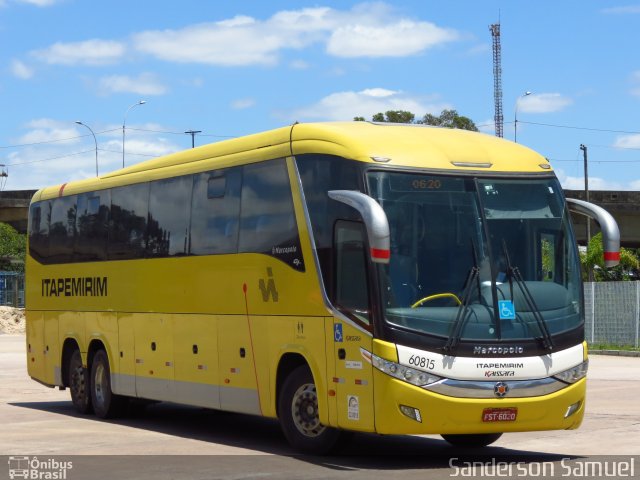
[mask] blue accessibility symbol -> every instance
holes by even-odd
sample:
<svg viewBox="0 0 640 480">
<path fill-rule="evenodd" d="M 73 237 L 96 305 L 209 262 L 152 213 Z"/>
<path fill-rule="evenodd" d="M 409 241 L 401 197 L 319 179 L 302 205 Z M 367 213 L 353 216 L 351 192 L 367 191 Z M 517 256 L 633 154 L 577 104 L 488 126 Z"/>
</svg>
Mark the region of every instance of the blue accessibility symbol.
<svg viewBox="0 0 640 480">
<path fill-rule="evenodd" d="M 341 323 L 338 323 L 334 324 L 334 341 L 337 342 L 343 342 L 343 330 L 342 325 Z"/>
<path fill-rule="evenodd" d="M 498 302 L 499 316 L 501 320 L 516 320 L 516 315 L 515 306 L 511 300 L 503 300 Z"/>
</svg>

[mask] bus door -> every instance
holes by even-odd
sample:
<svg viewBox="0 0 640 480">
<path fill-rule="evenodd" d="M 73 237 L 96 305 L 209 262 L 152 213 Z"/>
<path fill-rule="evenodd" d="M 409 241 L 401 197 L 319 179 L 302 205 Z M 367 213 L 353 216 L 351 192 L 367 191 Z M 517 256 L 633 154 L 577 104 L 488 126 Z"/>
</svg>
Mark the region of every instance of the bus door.
<svg viewBox="0 0 640 480">
<path fill-rule="evenodd" d="M 350 319 L 334 318 L 333 330 L 335 371 L 333 381 L 335 388 L 339 427 L 353 430 L 374 431 L 373 377 L 371 364 L 363 359 L 361 348 L 372 351 L 372 335 L 366 330 L 370 322 L 370 308 L 364 226 L 359 222 L 339 221 L 335 225 L 334 236 L 335 269 L 334 296 L 336 306 Z"/>
</svg>

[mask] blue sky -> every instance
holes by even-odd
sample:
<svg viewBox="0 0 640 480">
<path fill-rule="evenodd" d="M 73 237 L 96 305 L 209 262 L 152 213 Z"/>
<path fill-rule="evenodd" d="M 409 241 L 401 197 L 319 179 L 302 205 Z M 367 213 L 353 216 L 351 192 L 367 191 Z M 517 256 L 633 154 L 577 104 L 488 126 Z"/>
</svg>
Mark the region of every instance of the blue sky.
<svg viewBox="0 0 640 480">
<path fill-rule="evenodd" d="M 550 158 L 565 188 L 584 188 L 581 143 L 588 147 L 590 189 L 640 190 L 640 29 L 640 3 L 577 1 L 394 1 L 367 3 L 352 1 L 270 1 L 218 2 L 197 0 L 161 1 L 0 0 L 0 160 L 8 171 L 5 190 L 36 188 L 95 175 L 95 144 L 87 128 L 73 123 L 79 119 L 97 134 L 100 173 L 122 166 L 122 126 L 126 111 L 126 165 L 190 147 L 192 138 L 182 132 L 201 129 L 194 142 L 199 145 L 304 121 L 346 120 L 392 109 L 410 110 L 419 117 L 451 107 L 474 120 L 487 134 L 493 134 L 494 107 L 490 24 L 501 18 L 504 136 L 512 140 L 517 105 L 517 140 Z M 142 99 L 147 103 L 127 109 Z"/>
</svg>

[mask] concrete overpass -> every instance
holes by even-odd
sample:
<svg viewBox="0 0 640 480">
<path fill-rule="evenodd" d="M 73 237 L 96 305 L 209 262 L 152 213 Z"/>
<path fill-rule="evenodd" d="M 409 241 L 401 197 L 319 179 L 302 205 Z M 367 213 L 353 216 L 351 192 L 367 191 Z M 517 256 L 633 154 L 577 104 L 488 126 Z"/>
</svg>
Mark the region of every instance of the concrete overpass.
<svg viewBox="0 0 640 480">
<path fill-rule="evenodd" d="M 640 248 L 640 192 L 624 191 L 590 191 L 590 201 L 599 205 L 611 213 L 617 221 L 621 232 L 622 245 L 628 248 Z M 22 191 L 10 191 L 0 192 L 0 222 L 8 223 L 22 233 L 26 233 L 29 202 L 36 190 L 24 190 Z M 582 245 L 586 244 L 586 224 L 585 217 L 578 215 L 573 215 L 573 220 L 578 241 Z M 585 191 L 577 190 L 565 190 L 566 197 L 585 200 Z M 599 231 L 596 224 L 592 221 L 592 229 L 593 235 Z"/>
<path fill-rule="evenodd" d="M 617 222 L 621 233 L 621 245 L 627 248 L 640 248 L 640 192 L 634 191 L 589 191 L 590 202 L 597 204 L 613 215 Z M 579 244 L 586 245 L 586 216 L 572 214 L 575 231 Z M 573 198 L 583 200 L 587 199 L 583 190 L 564 190 L 566 198 Z M 592 235 L 600 231 L 595 222 L 591 222 L 591 229 Z"/>
<path fill-rule="evenodd" d="M 27 233 L 27 223 L 29 203 L 36 190 L 20 190 L 18 191 L 4 191 L 0 192 L 0 222 L 6 223 L 14 227 L 19 233 Z"/>
</svg>

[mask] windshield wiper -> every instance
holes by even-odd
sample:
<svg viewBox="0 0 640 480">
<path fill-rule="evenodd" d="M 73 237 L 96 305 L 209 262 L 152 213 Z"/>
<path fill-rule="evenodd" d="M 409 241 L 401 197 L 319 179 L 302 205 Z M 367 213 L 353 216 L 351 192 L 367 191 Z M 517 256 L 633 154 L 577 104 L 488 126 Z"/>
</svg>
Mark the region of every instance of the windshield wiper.
<svg viewBox="0 0 640 480">
<path fill-rule="evenodd" d="M 457 311 L 456 317 L 453 323 L 452 331 L 444 346 L 444 351 L 449 352 L 455 349 L 460 340 L 464 326 L 468 317 L 467 312 L 469 305 L 469 301 L 475 280 L 477 280 L 478 295 L 480 296 L 479 267 L 478 268 L 477 254 L 474 241 L 471 239 L 472 252 L 474 261 L 474 264 L 468 274 L 463 292 L 463 297 Z"/>
<path fill-rule="evenodd" d="M 534 297 L 530 292 L 524 280 L 518 267 L 511 264 L 509 253 L 507 247 L 506 243 L 503 239 L 503 251 L 507 267 L 507 277 L 509 281 L 511 301 L 514 302 L 513 287 L 513 279 L 519 288 L 530 310 L 534 317 L 542 335 L 543 349 L 552 350 L 554 345 L 551 334 L 548 329 L 547 323 L 536 304 Z"/>
</svg>

